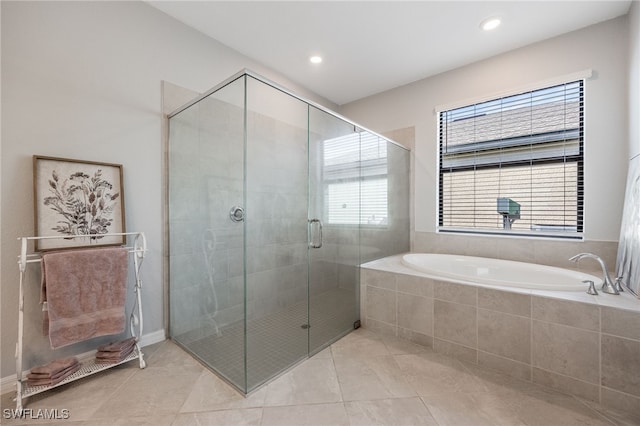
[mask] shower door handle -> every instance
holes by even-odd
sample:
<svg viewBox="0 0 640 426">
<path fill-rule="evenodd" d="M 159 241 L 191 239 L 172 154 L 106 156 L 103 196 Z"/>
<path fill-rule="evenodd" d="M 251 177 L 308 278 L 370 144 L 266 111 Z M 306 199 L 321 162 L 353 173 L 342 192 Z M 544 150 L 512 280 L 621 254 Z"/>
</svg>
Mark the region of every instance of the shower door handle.
<svg viewBox="0 0 640 426">
<path fill-rule="evenodd" d="M 309 246 L 312 248 L 321 248 L 323 243 L 323 227 L 321 219 L 310 219 L 309 221 L 310 233 L 309 231 L 310 239 Z M 314 224 L 317 224 L 317 226 L 319 237 L 319 243 L 314 243 Z"/>
</svg>

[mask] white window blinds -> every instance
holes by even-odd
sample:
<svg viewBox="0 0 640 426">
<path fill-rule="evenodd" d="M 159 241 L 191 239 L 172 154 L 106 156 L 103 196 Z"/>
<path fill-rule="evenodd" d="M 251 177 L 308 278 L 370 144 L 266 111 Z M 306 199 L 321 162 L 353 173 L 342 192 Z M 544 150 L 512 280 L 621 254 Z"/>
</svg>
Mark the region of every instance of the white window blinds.
<svg viewBox="0 0 640 426">
<path fill-rule="evenodd" d="M 583 81 L 580 80 L 450 110 L 439 112 L 439 229 L 446 231 L 483 231 L 576 237 L 580 237 L 583 227 L 583 163 L 584 107 Z M 497 212 L 497 198 L 509 198 L 520 205 L 520 215 L 513 222 L 510 230 L 506 230 L 502 215 Z"/>
<path fill-rule="evenodd" d="M 327 224 L 358 225 L 362 224 L 373 225 L 386 225 L 388 218 L 387 167 L 387 141 L 369 133 L 361 132 L 326 140 L 323 144 L 323 179 L 325 186 Z"/>
</svg>

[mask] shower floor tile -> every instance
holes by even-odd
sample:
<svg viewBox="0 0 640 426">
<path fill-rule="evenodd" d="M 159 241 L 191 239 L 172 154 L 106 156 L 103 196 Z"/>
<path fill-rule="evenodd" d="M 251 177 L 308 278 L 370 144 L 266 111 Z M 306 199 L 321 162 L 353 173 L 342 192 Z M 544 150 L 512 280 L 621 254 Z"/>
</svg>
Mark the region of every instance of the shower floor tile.
<svg viewBox="0 0 640 426">
<path fill-rule="evenodd" d="M 314 296 L 309 310 L 306 302 L 298 303 L 259 319 L 251 320 L 247 322 L 247 352 L 246 356 L 248 389 L 252 390 L 298 362 L 306 358 L 309 351 L 313 352 L 339 335 L 346 333 L 352 328 L 354 314 L 355 296 L 353 291 L 335 289 Z M 209 336 L 193 340 L 184 339 L 182 345 L 205 364 L 210 366 L 229 381 L 241 388 L 245 387 L 244 321 L 221 328 L 217 334 L 212 328 L 210 333 L 198 332 Z M 302 326 L 307 324 L 308 318 L 312 328 L 308 330 Z M 177 336 L 176 340 L 181 343 L 181 336 Z M 333 312 L 332 316 L 325 315 L 326 312 Z"/>
</svg>

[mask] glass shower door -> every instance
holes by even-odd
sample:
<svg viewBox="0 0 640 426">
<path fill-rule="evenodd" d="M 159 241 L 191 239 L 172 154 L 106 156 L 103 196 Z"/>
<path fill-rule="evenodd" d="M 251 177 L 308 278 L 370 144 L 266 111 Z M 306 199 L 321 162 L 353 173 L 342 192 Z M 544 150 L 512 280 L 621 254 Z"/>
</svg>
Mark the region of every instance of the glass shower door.
<svg viewBox="0 0 640 426">
<path fill-rule="evenodd" d="M 308 356 L 308 290 L 307 231 L 308 176 L 307 103 L 256 79 L 247 77 L 246 156 L 245 202 L 246 208 L 245 232 L 246 238 L 246 337 L 247 391 L 250 391 Z"/>
<path fill-rule="evenodd" d="M 361 211 L 360 200 L 360 135 L 352 124 L 310 105 L 309 110 L 309 183 L 310 189 L 309 208 L 310 230 L 309 269 L 309 354 L 317 352 L 354 328 L 354 323 L 359 317 L 359 231 Z"/>
</svg>

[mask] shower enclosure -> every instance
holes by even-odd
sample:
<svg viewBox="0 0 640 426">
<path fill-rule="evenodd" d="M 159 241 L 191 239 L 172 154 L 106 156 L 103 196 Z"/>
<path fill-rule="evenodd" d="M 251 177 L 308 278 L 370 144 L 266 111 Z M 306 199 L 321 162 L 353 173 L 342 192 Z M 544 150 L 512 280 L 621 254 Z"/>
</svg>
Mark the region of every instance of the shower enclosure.
<svg viewBox="0 0 640 426">
<path fill-rule="evenodd" d="M 409 250 L 409 152 L 398 145 L 301 98 L 249 71 L 242 71 L 169 116 L 168 174 L 169 178 L 169 274 L 170 336 L 174 341 L 245 394 L 251 392 L 271 378 L 317 352 L 359 326 L 359 265 L 363 262 Z"/>
</svg>

